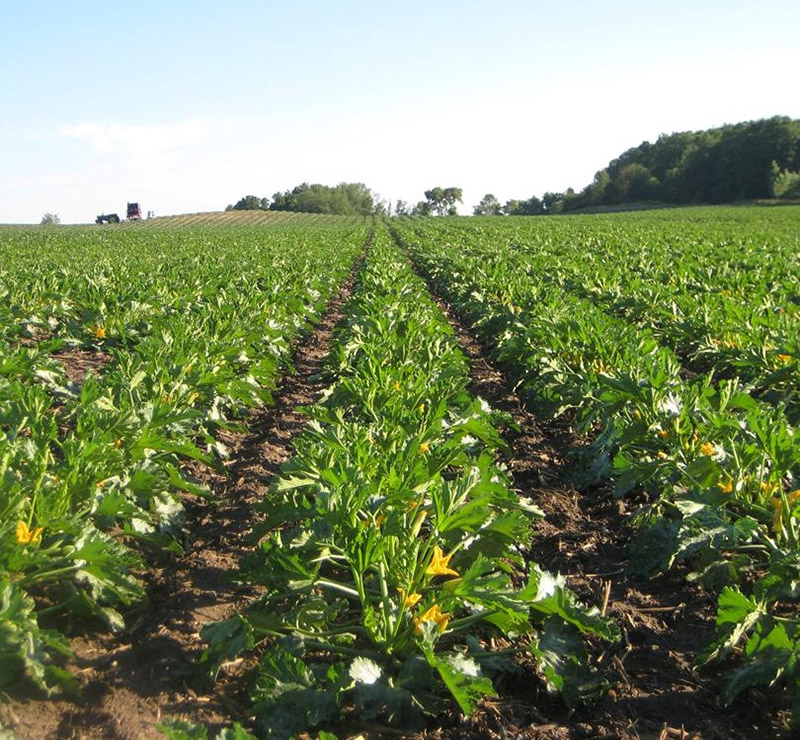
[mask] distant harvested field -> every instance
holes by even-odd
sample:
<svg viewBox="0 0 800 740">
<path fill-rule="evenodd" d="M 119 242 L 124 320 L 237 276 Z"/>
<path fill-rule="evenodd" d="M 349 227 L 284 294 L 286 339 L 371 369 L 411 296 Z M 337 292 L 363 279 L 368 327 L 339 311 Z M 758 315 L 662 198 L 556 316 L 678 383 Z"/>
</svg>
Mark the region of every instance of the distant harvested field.
<svg viewBox="0 0 800 740">
<path fill-rule="evenodd" d="M 311 225 L 323 223 L 343 222 L 353 217 L 322 214 L 301 214 L 285 211 L 272 211 L 251 210 L 247 211 L 234 211 L 206 212 L 159 217 L 140 221 L 126 222 L 118 226 L 133 228 L 145 228 L 171 226 L 214 226 L 237 225 L 261 225 L 296 222 Z"/>
</svg>

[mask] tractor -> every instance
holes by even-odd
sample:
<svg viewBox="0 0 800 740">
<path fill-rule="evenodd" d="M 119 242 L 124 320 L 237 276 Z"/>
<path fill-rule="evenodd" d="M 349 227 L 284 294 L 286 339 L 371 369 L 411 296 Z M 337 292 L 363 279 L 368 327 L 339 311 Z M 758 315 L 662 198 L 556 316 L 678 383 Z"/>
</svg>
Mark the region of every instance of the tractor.
<svg viewBox="0 0 800 740">
<path fill-rule="evenodd" d="M 99 225 L 101 224 L 114 223 L 120 223 L 120 217 L 115 213 L 111 214 L 102 214 L 96 217 L 95 223 Z"/>
<path fill-rule="evenodd" d="M 126 219 L 129 221 L 137 221 L 142 219 L 142 215 L 139 203 L 131 203 L 127 203 Z M 95 223 L 99 225 L 101 224 L 120 223 L 121 219 L 115 212 L 111 214 L 102 214 L 96 217 Z"/>
</svg>

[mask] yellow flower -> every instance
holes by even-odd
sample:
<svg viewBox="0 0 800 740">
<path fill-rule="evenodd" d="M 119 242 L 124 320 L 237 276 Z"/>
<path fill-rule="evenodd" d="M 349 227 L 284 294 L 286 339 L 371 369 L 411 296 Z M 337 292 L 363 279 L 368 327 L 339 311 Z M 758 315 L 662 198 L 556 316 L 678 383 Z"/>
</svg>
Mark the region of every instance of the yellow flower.
<svg viewBox="0 0 800 740">
<path fill-rule="evenodd" d="M 717 488 L 718 486 L 722 493 L 728 494 L 732 493 L 733 489 L 733 478 L 731 477 L 726 484 L 721 481 L 716 482 Z"/>
<path fill-rule="evenodd" d="M 777 531 L 782 526 L 783 514 L 783 501 L 781 497 L 772 497 L 770 501 L 775 511 L 774 518 L 774 529 Z M 788 506 L 790 511 L 800 497 L 800 490 L 796 490 L 786 495 Z"/>
<path fill-rule="evenodd" d="M 795 490 L 790 493 L 786 496 L 789 507 L 791 509 L 800 497 L 800 490 Z M 777 510 L 782 508 L 783 502 L 781 497 L 772 497 L 771 500 L 772 506 Z"/>
<path fill-rule="evenodd" d="M 443 613 L 438 605 L 434 604 L 423 614 L 419 617 L 414 617 L 414 633 L 418 635 L 422 635 L 422 625 L 427 622 L 435 622 L 438 630 L 441 634 L 446 628 L 451 616 L 449 613 Z"/>
<path fill-rule="evenodd" d="M 392 387 L 394 391 L 396 391 L 400 390 L 400 383 L 399 381 L 395 381 Z"/>
<path fill-rule="evenodd" d="M 778 482 L 770 482 L 764 481 L 760 483 L 760 489 L 762 493 L 772 493 L 776 490 L 778 486 Z"/>
<path fill-rule="evenodd" d="M 93 334 L 96 339 L 105 339 L 107 332 L 105 327 L 101 325 L 96 325 L 92 331 Z"/>
<path fill-rule="evenodd" d="M 788 354 L 778 354 L 778 358 L 782 363 L 786 364 L 790 362 L 792 358 L 792 356 Z"/>
<path fill-rule="evenodd" d="M 425 403 L 420 403 L 418 409 L 419 413 L 421 414 L 425 412 L 426 411 L 426 407 Z"/>
<path fill-rule="evenodd" d="M 664 460 L 668 458 L 668 455 L 663 451 L 658 451 L 656 456 L 660 459 Z"/>
<path fill-rule="evenodd" d="M 419 448 L 420 452 L 425 453 L 429 452 L 430 448 L 430 447 L 429 443 L 425 442 L 424 442 L 420 444 Z"/>
<path fill-rule="evenodd" d="M 657 432 L 658 436 L 663 439 L 664 439 L 668 438 L 669 434 L 669 430 L 662 429 Z"/>
<path fill-rule="evenodd" d="M 116 438 L 114 442 L 114 447 L 118 449 L 122 446 L 123 442 L 122 438 Z"/>
<path fill-rule="evenodd" d="M 397 589 L 403 603 L 404 607 L 408 608 L 412 608 L 421 600 L 422 596 L 421 594 L 417 593 L 406 594 L 405 589 L 399 587 Z"/>
<path fill-rule="evenodd" d="M 43 527 L 37 527 L 32 530 L 30 530 L 27 524 L 23 521 L 19 521 L 16 530 L 16 539 L 18 544 L 31 544 L 36 545 L 40 544 L 43 530 Z"/>
<path fill-rule="evenodd" d="M 701 446 L 700 451 L 704 455 L 711 457 L 715 455 L 716 449 L 713 443 L 707 442 Z"/>
<path fill-rule="evenodd" d="M 458 572 L 449 567 L 449 562 L 452 557 L 452 552 L 445 557 L 441 549 L 437 544 L 434 549 L 430 563 L 426 570 L 426 574 L 434 576 L 439 575 L 448 575 L 459 576 Z"/>
</svg>

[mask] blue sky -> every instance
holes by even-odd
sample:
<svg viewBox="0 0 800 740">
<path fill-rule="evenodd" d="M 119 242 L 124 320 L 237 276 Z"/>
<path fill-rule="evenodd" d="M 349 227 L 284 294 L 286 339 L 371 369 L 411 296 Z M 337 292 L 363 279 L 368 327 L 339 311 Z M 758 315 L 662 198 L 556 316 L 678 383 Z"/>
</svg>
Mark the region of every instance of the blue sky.
<svg viewBox="0 0 800 740">
<path fill-rule="evenodd" d="M 613 2 L 404 2 L 195 2 L 69 3 L 32 0 L 3 6 L 0 29 L 0 223 L 38 222 L 44 212 L 57 212 L 66 223 L 91 221 L 100 212 L 122 211 L 129 199 L 160 215 L 221 209 L 247 193 L 265 197 L 303 182 L 361 181 L 388 199 L 418 200 L 434 185 L 463 187 L 466 213 L 488 191 L 503 200 L 586 186 L 598 169 L 626 149 L 662 134 L 776 115 L 800 116 L 797 74 L 800 64 L 800 1 L 763 0 L 759 3 L 675 0 L 671 3 Z"/>
</svg>

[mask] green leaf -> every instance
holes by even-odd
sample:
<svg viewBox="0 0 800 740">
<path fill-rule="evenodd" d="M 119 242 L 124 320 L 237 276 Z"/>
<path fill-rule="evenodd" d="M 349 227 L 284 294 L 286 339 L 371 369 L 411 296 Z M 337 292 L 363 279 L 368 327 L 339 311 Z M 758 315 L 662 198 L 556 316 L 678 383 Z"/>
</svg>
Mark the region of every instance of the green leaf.
<svg viewBox="0 0 800 740">
<path fill-rule="evenodd" d="M 158 724 L 155 727 L 170 740 L 208 740 L 207 728 L 201 724 L 196 724 L 179 720 L 168 720 Z"/>
<path fill-rule="evenodd" d="M 217 674 L 222 663 L 235 659 L 243 652 L 252 650 L 255 644 L 252 627 L 245 618 L 238 614 L 223 620 L 211 623 L 204 626 L 201 631 L 201 636 L 209 644 L 200 659 L 198 667 L 201 676 L 205 678 L 204 683 L 213 682 L 216 678 Z"/>
<path fill-rule="evenodd" d="M 315 677 L 301 659 L 292 654 L 282 646 L 279 645 L 264 655 L 259 666 L 253 697 L 256 702 L 254 709 L 260 731 L 268 738 L 287 739 L 305 730 L 315 729 L 324 723 L 333 722 L 339 718 L 339 709 L 336 693 L 323 686 L 318 686 Z"/>
<path fill-rule="evenodd" d="M 456 653 L 441 657 L 437 655 L 430 649 L 425 649 L 425 656 L 430 666 L 436 669 L 455 700 L 465 715 L 471 715 L 477 703 L 485 697 L 497 695 L 490 679 L 482 675 L 478 664 L 473 658 Z"/>
<path fill-rule="evenodd" d="M 583 632 L 591 633 L 612 641 L 618 641 L 621 637 L 620 629 L 613 620 L 603 617 L 597 608 L 584 606 L 573 592 L 566 588 L 563 578 L 544 571 L 535 566 L 532 570 L 529 582 L 520 595 L 530 598 L 531 607 L 540 614 L 556 616 L 573 625 Z"/>
<path fill-rule="evenodd" d="M 547 679 L 548 687 L 560 693 L 568 707 L 574 708 L 588 701 L 601 698 L 609 687 L 601 675 L 589 664 L 587 655 L 576 628 L 557 619 L 551 618 L 546 621 L 543 633 L 531 647 L 539 662 L 539 668 Z"/>
</svg>

